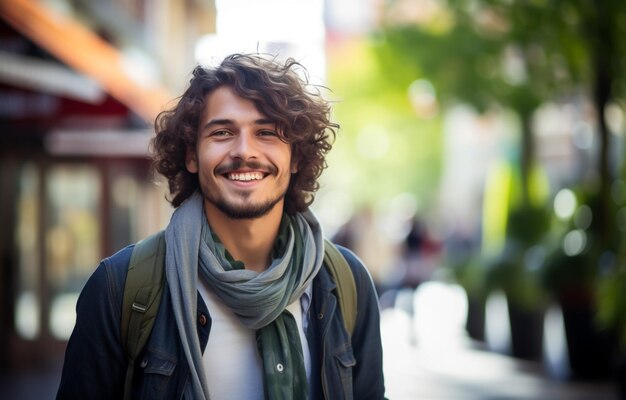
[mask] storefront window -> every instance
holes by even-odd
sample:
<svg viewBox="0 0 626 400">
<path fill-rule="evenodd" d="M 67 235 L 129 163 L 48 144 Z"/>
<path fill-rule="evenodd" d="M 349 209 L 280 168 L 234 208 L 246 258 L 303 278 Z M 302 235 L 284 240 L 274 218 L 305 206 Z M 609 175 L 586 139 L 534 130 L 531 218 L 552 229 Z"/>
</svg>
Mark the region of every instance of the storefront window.
<svg viewBox="0 0 626 400">
<path fill-rule="evenodd" d="M 82 287 L 99 262 L 100 256 L 100 236 L 99 221 L 101 177 L 96 168 L 80 164 L 54 166 L 49 172 L 47 179 L 47 210 L 46 243 L 47 279 L 49 283 L 51 296 L 49 328 L 52 335 L 58 339 L 65 340 L 69 338 L 75 322 L 75 304 Z"/>
<path fill-rule="evenodd" d="M 15 327 L 18 335 L 26 339 L 36 339 L 40 334 L 40 299 L 39 295 L 40 269 L 39 257 L 40 253 L 40 246 L 38 232 L 39 209 L 38 207 L 40 178 L 37 167 L 30 162 L 22 166 L 19 171 L 19 178 L 16 223 L 17 230 L 16 243 L 18 254 L 18 269 L 19 273 L 15 314 Z"/>
<path fill-rule="evenodd" d="M 140 189 L 138 179 L 131 173 L 127 171 L 133 171 L 125 165 L 114 166 L 110 169 L 111 183 L 110 203 L 111 207 L 111 232 L 110 236 L 111 244 L 111 250 L 116 251 L 138 240 L 137 229 L 138 212 Z"/>
</svg>

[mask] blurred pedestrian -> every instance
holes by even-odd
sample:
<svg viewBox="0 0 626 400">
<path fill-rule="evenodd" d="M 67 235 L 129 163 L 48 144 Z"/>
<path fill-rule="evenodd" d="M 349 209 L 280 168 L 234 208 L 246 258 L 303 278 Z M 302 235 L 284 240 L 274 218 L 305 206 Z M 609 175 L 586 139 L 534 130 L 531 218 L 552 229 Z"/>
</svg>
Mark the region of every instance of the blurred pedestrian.
<svg viewBox="0 0 626 400">
<path fill-rule="evenodd" d="M 419 215 L 414 215 L 411 220 L 410 229 L 403 243 L 402 257 L 404 268 L 404 273 L 401 286 L 407 288 L 416 288 L 422 283 L 431 280 L 440 264 L 439 260 L 441 247 L 440 243 L 431 237 L 427 225 Z"/>
<path fill-rule="evenodd" d="M 389 235 L 382 231 L 375 212 L 370 206 L 365 206 L 357 211 L 339 230 L 333 238 L 333 242 L 337 243 L 354 251 L 366 266 L 374 282 L 378 295 L 381 296 L 385 291 L 398 288 L 399 279 L 394 246 L 390 240 Z"/>
<path fill-rule="evenodd" d="M 85 286 L 77 305 L 77 322 L 67 347 L 58 399 L 176 398 L 197 399 L 382 399 L 384 392 L 378 301 L 370 277 L 352 252 L 340 247 L 356 286 L 356 305 L 353 329 L 346 328 L 334 279 L 324 262 L 325 244 L 318 221 L 309 210 L 337 125 L 329 121 L 330 107 L 297 71 L 300 65 L 291 59 L 283 63 L 256 55 L 230 55 L 216 68 L 195 67 L 190 85 L 173 109 L 160 114 L 156 122 L 156 136 L 152 142 L 156 168 L 168 181 L 172 204 L 176 209 L 164 233 L 165 251 L 163 292 L 150 336 L 130 371 L 121 330 L 124 286 L 133 245 L 102 261 Z"/>
</svg>

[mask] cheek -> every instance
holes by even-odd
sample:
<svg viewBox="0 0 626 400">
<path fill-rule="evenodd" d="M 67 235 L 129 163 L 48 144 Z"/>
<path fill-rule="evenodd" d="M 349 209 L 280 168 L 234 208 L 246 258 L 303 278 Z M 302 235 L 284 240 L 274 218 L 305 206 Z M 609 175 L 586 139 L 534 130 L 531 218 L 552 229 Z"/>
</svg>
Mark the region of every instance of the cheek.
<svg viewBox="0 0 626 400">
<path fill-rule="evenodd" d="M 294 154 L 291 148 L 292 147 L 287 147 L 284 152 L 283 155 L 284 159 L 284 163 L 288 168 L 291 174 L 297 173 L 298 171 L 298 165 L 297 158 Z"/>
<path fill-rule="evenodd" d="M 219 147 L 220 146 L 209 145 L 205 145 L 200 148 L 198 152 L 198 169 L 206 173 L 210 173 L 224 160 L 223 153 Z"/>
</svg>

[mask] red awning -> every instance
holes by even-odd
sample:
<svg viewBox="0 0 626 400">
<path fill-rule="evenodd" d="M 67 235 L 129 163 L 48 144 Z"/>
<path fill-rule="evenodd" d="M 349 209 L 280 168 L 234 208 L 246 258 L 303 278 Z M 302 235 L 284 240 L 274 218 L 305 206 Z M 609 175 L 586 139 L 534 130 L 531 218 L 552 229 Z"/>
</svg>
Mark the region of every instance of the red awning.
<svg viewBox="0 0 626 400">
<path fill-rule="evenodd" d="M 108 93 L 148 122 L 152 123 L 157 114 L 166 107 L 167 103 L 173 98 L 167 90 L 157 83 L 140 82 L 129 74 L 119 50 L 76 21 L 59 14 L 32 0 L 0 0 L 0 16 L 8 22 L 15 29 L 72 68 L 96 81 Z"/>
</svg>

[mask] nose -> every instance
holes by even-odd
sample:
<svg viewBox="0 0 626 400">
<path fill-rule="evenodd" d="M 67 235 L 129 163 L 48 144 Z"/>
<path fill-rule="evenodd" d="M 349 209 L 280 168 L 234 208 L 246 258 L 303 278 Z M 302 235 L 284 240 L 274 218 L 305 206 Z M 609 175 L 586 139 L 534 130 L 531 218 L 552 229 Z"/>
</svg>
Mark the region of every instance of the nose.
<svg viewBox="0 0 626 400">
<path fill-rule="evenodd" d="M 231 156 L 234 158 L 240 158 L 245 160 L 252 158 L 256 158 L 257 154 L 257 149 L 253 133 L 242 130 L 236 137 L 233 143 L 231 151 Z"/>
</svg>

